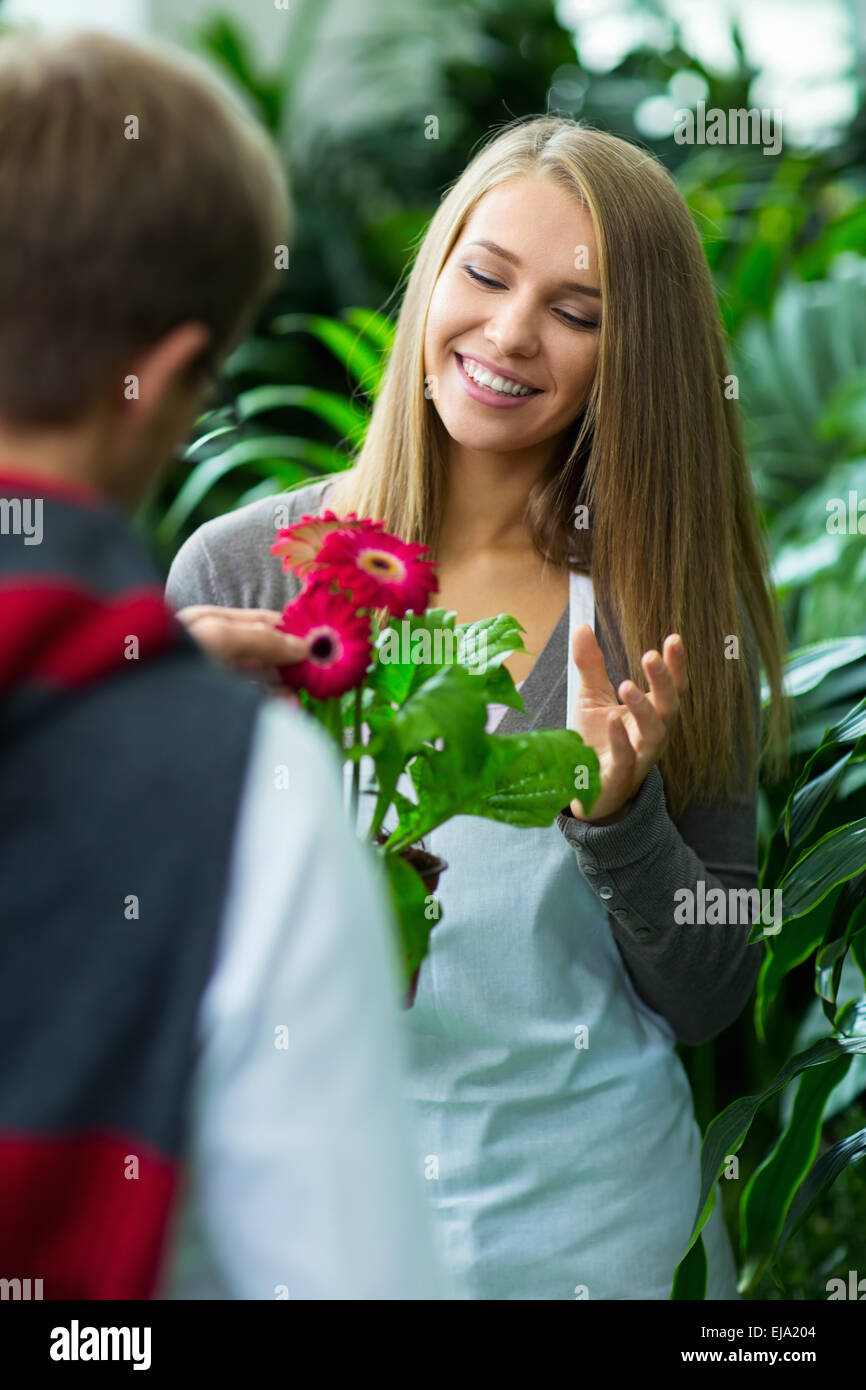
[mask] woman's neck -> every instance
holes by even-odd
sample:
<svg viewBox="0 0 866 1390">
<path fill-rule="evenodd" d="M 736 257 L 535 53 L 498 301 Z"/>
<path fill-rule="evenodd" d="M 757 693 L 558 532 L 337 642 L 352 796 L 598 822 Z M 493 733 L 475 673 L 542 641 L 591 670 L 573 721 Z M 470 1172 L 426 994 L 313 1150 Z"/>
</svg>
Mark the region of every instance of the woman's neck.
<svg viewBox="0 0 866 1390">
<path fill-rule="evenodd" d="M 485 551 L 510 547 L 531 547 L 531 541 L 524 518 L 527 500 L 532 487 L 542 475 L 550 457 L 549 445 L 543 453 L 538 450 L 494 454 L 472 451 L 452 441 L 447 465 L 439 546 L 440 558 L 445 560 L 450 552 Z"/>
</svg>

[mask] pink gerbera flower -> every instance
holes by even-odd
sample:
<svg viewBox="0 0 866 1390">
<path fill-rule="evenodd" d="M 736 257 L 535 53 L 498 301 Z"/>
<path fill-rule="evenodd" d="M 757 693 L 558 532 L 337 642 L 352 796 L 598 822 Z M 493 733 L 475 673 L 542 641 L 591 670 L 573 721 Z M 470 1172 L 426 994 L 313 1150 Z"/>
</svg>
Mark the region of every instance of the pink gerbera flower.
<svg viewBox="0 0 866 1390">
<path fill-rule="evenodd" d="M 316 698 L 325 699 L 338 696 L 361 684 L 372 656 L 369 618 L 357 613 L 354 603 L 343 593 L 332 593 L 328 584 L 315 582 L 285 607 L 278 629 L 308 640 L 309 656 L 301 662 L 279 668 L 281 678 L 288 686 L 305 689 Z"/>
<path fill-rule="evenodd" d="M 381 530 L 384 523 L 358 519 L 354 512 L 343 518 L 337 517 L 334 512 L 327 510 L 318 516 L 306 515 L 293 525 L 281 528 L 269 552 L 283 559 L 283 573 L 293 571 L 300 575 L 306 574 L 315 561 L 318 551 L 329 534 L 340 529 L 356 529 L 368 531 Z"/>
<path fill-rule="evenodd" d="M 415 543 L 407 543 L 381 529 L 381 523 L 375 523 L 372 528 L 334 530 L 327 535 L 316 557 L 316 572 L 323 580 L 337 584 L 350 592 L 358 605 L 373 608 L 384 607 L 394 618 L 402 618 L 410 609 L 416 613 L 423 613 L 431 594 L 436 591 L 437 583 L 434 564 L 419 558 L 430 547 Z"/>
</svg>

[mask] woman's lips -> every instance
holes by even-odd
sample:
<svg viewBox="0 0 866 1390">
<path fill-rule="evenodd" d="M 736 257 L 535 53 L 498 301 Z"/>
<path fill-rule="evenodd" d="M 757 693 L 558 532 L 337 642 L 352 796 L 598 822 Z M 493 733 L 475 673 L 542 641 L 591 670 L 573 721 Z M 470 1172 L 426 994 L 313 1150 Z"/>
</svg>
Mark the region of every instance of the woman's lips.
<svg viewBox="0 0 866 1390">
<path fill-rule="evenodd" d="M 536 389 L 531 394 L 519 396 L 510 395 L 494 392 L 485 387 L 480 386 L 466 374 L 463 368 L 461 354 L 454 354 L 456 368 L 464 389 L 471 398 L 493 408 L 514 408 L 525 405 L 543 393 Z"/>
</svg>

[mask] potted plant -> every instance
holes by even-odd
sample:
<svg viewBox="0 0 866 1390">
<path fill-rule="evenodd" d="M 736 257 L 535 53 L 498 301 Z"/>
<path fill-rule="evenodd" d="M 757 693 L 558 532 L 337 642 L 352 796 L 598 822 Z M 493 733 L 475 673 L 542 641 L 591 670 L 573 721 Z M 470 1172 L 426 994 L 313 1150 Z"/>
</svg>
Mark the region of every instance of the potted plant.
<svg viewBox="0 0 866 1390">
<path fill-rule="evenodd" d="M 384 523 L 326 512 L 304 518 L 279 532 L 270 552 L 303 580 L 303 589 L 284 609 L 280 628 L 309 642 L 306 660 L 280 669 L 283 681 L 300 692 L 301 703 L 332 737 L 349 775 L 351 812 L 355 827 L 383 862 L 396 912 L 406 981 L 406 1008 L 413 1003 L 420 965 L 429 947 L 429 934 L 442 914 L 435 891 L 447 865 L 424 847 L 424 837 L 455 815 L 480 815 L 518 826 L 545 826 L 577 795 L 588 809 L 599 792 L 597 756 L 574 731 L 541 730 L 515 735 L 488 734 L 485 729 L 489 702 L 523 709 L 523 701 L 504 663 L 512 653 L 524 651 L 521 626 L 509 614 L 458 625 L 455 613 L 426 606 L 437 587 L 435 565 L 422 557 L 428 547 L 406 542 L 384 530 Z M 372 811 L 363 811 L 362 767 L 371 769 L 363 787 Z"/>
</svg>

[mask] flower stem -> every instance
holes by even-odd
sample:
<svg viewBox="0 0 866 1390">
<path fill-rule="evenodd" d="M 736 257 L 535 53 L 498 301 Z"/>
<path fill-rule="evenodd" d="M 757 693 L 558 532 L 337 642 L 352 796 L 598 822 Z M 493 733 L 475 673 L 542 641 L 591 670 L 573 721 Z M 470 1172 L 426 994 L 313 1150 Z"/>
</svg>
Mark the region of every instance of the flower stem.
<svg viewBox="0 0 866 1390">
<path fill-rule="evenodd" d="M 360 784 L 360 759 L 356 756 L 353 766 L 351 800 L 352 821 L 357 831 Z M 353 740 L 353 747 L 356 751 L 361 745 L 362 739 L 361 725 L 362 703 L 362 687 L 360 686 L 355 690 L 354 709 Z"/>
</svg>

